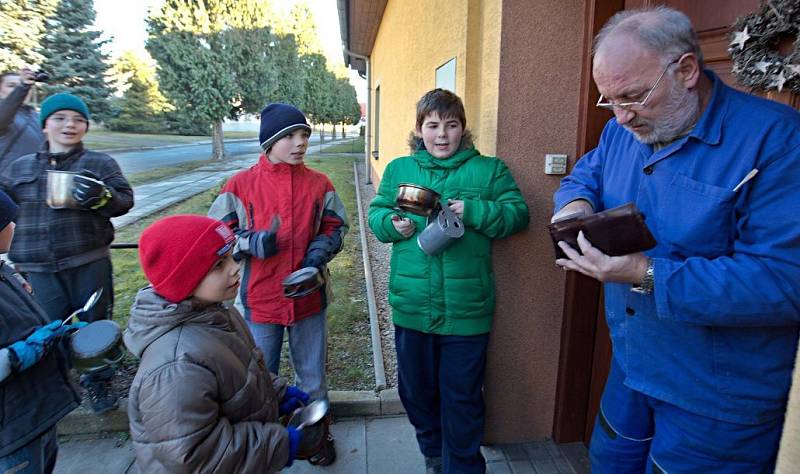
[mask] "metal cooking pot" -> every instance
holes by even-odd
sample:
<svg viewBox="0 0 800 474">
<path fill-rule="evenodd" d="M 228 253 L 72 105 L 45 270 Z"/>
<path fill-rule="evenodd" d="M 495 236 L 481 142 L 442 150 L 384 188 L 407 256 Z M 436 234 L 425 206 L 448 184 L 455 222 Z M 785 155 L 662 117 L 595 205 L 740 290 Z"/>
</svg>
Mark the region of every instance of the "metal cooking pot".
<svg viewBox="0 0 800 474">
<path fill-rule="evenodd" d="M 396 198 L 397 206 L 404 211 L 414 214 L 427 217 L 430 216 L 440 209 L 440 195 L 434 190 L 421 186 L 409 183 L 402 183 L 398 185 L 398 192 Z"/>
<path fill-rule="evenodd" d="M 326 400 L 315 400 L 307 406 L 298 408 L 293 414 L 286 425 L 302 431 L 302 440 L 296 454 L 296 458 L 302 460 L 308 459 L 314 456 L 323 448 L 326 436 L 325 416 L 329 409 L 329 402 Z"/>
<path fill-rule="evenodd" d="M 325 282 L 324 278 L 318 268 L 314 267 L 304 267 L 292 273 L 285 278 L 282 283 L 284 288 L 284 296 L 291 298 L 299 298 L 310 294 L 318 290 L 323 286 Z"/>
<path fill-rule="evenodd" d="M 47 185 L 46 202 L 49 207 L 56 209 L 83 209 L 73 197 L 74 181 L 74 176 L 80 173 L 67 171 L 47 170 Z"/>
<path fill-rule="evenodd" d="M 430 256 L 438 254 L 458 239 L 464 235 L 465 231 L 463 223 L 448 206 L 444 206 L 438 214 L 429 218 L 429 223 L 417 237 L 417 241 L 419 246 L 423 252 Z"/>
<path fill-rule="evenodd" d="M 76 369 L 82 372 L 94 372 L 119 363 L 124 356 L 124 347 L 122 341 L 122 333 L 118 324 L 110 320 L 99 320 L 89 324 L 71 335 L 69 345 L 72 362 Z"/>
</svg>

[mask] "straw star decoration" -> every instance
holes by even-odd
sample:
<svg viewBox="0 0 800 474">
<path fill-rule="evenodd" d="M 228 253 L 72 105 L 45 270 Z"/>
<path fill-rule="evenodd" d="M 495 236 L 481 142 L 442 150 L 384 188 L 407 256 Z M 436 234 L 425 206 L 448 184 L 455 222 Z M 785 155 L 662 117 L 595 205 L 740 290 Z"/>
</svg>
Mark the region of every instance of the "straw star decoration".
<svg viewBox="0 0 800 474">
<path fill-rule="evenodd" d="M 773 75 L 772 82 L 769 86 L 773 86 L 777 88 L 778 92 L 782 92 L 784 84 L 785 84 L 787 80 L 784 74 L 782 69 L 779 74 L 775 75 Z"/>
<path fill-rule="evenodd" d="M 751 37 L 748 31 L 748 27 L 745 27 L 743 31 L 739 31 L 734 34 L 734 38 L 730 45 L 732 46 L 736 45 L 740 49 L 744 49 L 745 44 Z"/>
<path fill-rule="evenodd" d="M 761 61 L 757 62 L 754 64 L 754 68 L 758 71 L 762 73 L 766 73 L 769 67 L 773 65 L 773 63 L 766 61 Z"/>
</svg>

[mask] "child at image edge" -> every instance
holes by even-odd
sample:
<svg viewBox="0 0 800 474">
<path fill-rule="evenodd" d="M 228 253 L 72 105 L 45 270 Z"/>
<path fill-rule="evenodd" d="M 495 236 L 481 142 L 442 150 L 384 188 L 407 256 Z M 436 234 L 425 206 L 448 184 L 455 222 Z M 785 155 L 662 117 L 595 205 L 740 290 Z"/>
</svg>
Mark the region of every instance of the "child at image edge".
<svg viewBox="0 0 800 474">
<path fill-rule="evenodd" d="M 142 233 L 139 244 L 140 261 L 144 272 L 151 285 L 138 291 L 123 338 L 127 348 L 141 360 L 129 394 L 129 422 L 138 470 L 144 473 L 194 473 L 198 472 L 243 473 L 275 472 L 291 464 L 298 454 L 311 449 L 301 432 L 278 424 L 279 416 L 292 412 L 308 399 L 307 394 L 284 383 L 268 371 L 241 315 L 223 303 L 235 296 L 240 280 L 239 266 L 232 257 L 235 235 L 224 223 L 204 216 L 176 215 L 157 220 Z"/>
<path fill-rule="evenodd" d="M 369 206 L 369 226 L 380 241 L 393 243 L 389 295 L 395 327 L 399 395 L 412 424 L 429 473 L 481 473 L 485 471 L 485 460 L 479 451 L 484 429 L 484 404 L 482 393 L 487 347 L 495 303 L 494 278 L 491 259 L 492 241 L 512 234 L 526 227 L 529 219 L 528 208 L 509 170 L 499 158 L 481 156 L 473 145 L 460 98 L 448 90 L 436 89 L 425 94 L 417 104 L 416 127 L 411 141 L 412 155 L 392 160 L 386 167 L 376 196 Z M 410 214 L 401 217 L 395 209 L 397 189 L 399 183 L 410 183 L 433 189 L 463 222 L 466 233 L 436 256 L 426 256 L 416 241 L 416 235 L 426 227 L 426 218 Z"/>
<path fill-rule="evenodd" d="M 262 110 L 259 138 L 263 152 L 254 166 L 233 176 L 224 186 L 209 211 L 209 216 L 227 223 L 239 237 L 233 254 L 242 262 L 242 284 L 237 294 L 235 304 L 245 318 L 257 345 L 262 350 L 269 371 L 278 374 L 284 332 L 288 330 L 290 354 L 298 388 L 310 394 L 311 400 L 327 399 L 326 367 L 327 349 L 327 324 L 326 309 L 329 300 L 327 263 L 341 250 L 348 223 L 343 204 L 327 176 L 304 165 L 311 129 L 302 112 L 289 104 L 273 103 Z M 282 281 L 293 272 L 306 267 L 317 267 L 327 282 L 324 287 L 301 298 L 285 297 Z M 308 462 L 317 465 L 330 465 L 336 458 L 332 435 L 327 431 L 325 448 Z"/>
</svg>

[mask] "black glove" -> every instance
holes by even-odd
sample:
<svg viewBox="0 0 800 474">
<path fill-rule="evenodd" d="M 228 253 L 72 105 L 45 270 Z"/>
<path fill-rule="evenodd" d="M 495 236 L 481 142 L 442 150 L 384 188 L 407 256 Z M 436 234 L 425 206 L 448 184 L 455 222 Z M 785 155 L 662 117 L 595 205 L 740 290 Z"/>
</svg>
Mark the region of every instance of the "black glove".
<svg viewBox="0 0 800 474">
<path fill-rule="evenodd" d="M 107 203 L 111 196 L 110 190 L 98 176 L 88 170 L 84 169 L 77 175 L 74 178 L 73 198 L 77 201 L 79 205 L 85 209 L 98 209 L 102 207 Z"/>
</svg>

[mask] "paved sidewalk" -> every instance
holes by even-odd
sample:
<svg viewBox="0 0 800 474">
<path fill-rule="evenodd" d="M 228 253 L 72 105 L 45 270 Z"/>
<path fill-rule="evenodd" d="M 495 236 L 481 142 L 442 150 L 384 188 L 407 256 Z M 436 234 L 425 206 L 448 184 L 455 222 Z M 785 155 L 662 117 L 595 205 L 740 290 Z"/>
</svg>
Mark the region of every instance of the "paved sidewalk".
<svg viewBox="0 0 800 474">
<path fill-rule="evenodd" d="M 333 465 L 326 467 L 315 467 L 303 461 L 297 461 L 291 468 L 284 471 L 293 474 L 320 473 L 343 474 L 402 474 L 425 473 L 424 460 L 417 448 L 413 429 L 405 416 L 348 418 L 337 421 L 331 428 L 336 440 L 337 460 Z M 482 448 L 487 461 L 487 472 L 491 474 L 520 473 L 525 474 L 589 473 L 588 462 L 583 445 L 572 445 L 558 446 L 548 439 L 539 442 Z M 113 437 L 104 439 L 62 441 L 55 470 L 56 474 L 83 474 L 97 472 L 108 474 L 127 474 L 140 473 L 135 465 L 131 442 L 124 432 Z"/>
<path fill-rule="evenodd" d="M 239 171 L 255 164 L 258 158 L 257 154 L 239 159 L 209 164 L 187 173 L 174 176 L 160 181 L 134 186 L 134 195 L 135 205 L 126 215 L 111 219 L 115 228 L 119 229 L 140 219 L 209 189 Z M 307 155 L 318 155 L 323 149 L 346 140 L 354 140 L 349 138 L 309 146 Z"/>
</svg>

